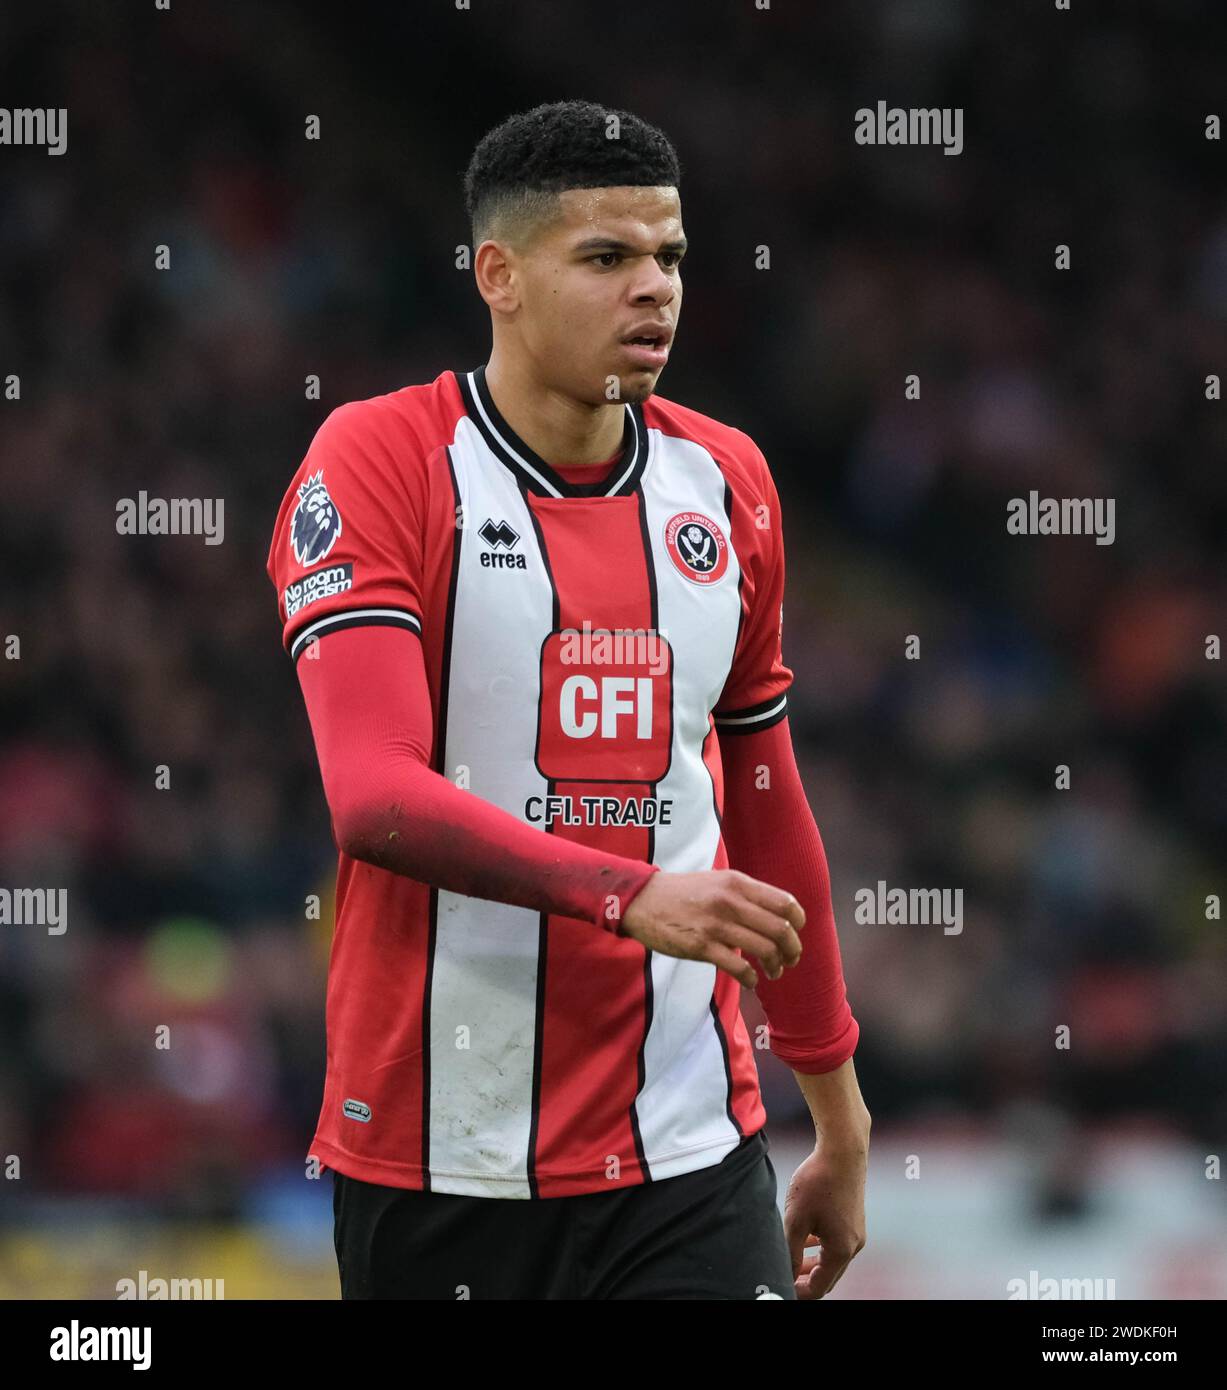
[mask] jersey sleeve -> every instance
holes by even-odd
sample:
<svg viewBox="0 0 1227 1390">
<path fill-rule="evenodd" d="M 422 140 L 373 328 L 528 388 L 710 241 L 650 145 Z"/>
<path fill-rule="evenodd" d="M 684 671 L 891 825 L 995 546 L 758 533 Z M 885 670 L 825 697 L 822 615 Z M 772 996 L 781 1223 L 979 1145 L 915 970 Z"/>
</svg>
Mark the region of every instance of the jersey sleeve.
<svg viewBox="0 0 1227 1390">
<path fill-rule="evenodd" d="M 549 834 L 453 782 L 427 765 L 433 738 L 431 703 L 421 644 L 398 631 L 346 631 L 321 646 L 319 659 L 300 661 L 296 669 L 308 711 L 337 847 L 351 858 L 458 894 L 527 907 L 596 924 L 613 935 L 626 936 L 622 921 L 627 908 L 660 867 Z"/>
<path fill-rule="evenodd" d="M 731 522 L 737 555 L 748 557 L 742 567 L 742 618 L 730 672 L 712 715 L 720 736 L 751 732 L 769 727 L 787 716 L 787 694 L 794 672 L 784 664 L 782 653 L 783 596 L 785 579 L 782 516 L 777 492 L 762 452 L 752 445 L 752 457 L 757 466 L 757 488 L 739 498 L 735 489 Z"/>
<path fill-rule="evenodd" d="M 266 570 L 277 591 L 284 645 L 295 662 L 311 642 L 337 630 L 364 625 L 396 626 L 421 635 L 423 578 L 422 501 L 414 495 L 405 467 L 406 441 L 393 435 L 394 424 L 375 402 L 357 401 L 336 408 L 320 426 L 281 503 L 268 556 Z"/>
<path fill-rule="evenodd" d="M 795 1071 L 812 1075 L 832 1071 L 848 1060 L 856 1051 L 860 1030 L 848 1001 L 833 905 L 830 872 L 823 841 L 808 801 L 794 752 L 787 719 L 771 729 L 732 741 L 723 751 L 725 798 L 721 830 L 731 867 L 792 893 L 805 911 L 801 959 L 774 981 L 766 977 L 757 961 L 753 962 L 759 978 L 757 996 L 767 1020 L 770 1051 Z M 760 774 L 765 765 L 772 773 L 765 785 Z"/>
</svg>

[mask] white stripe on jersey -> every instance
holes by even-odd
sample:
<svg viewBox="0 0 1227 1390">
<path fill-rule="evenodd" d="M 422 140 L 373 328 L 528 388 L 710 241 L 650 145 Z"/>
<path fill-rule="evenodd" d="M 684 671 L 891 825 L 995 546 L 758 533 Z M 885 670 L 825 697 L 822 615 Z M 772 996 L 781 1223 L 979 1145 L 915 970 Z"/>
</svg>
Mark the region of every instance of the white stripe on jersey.
<svg viewBox="0 0 1227 1390">
<path fill-rule="evenodd" d="M 768 708 L 751 715 L 743 716 L 715 716 L 716 726 L 741 726 L 755 724 L 774 719 L 785 707 L 787 703 L 787 695 L 782 695 L 779 700 Z"/>
<path fill-rule="evenodd" d="M 439 890 L 431 992 L 429 1155 L 433 1190 L 479 1196 L 529 1197 L 528 1161 L 535 1055 L 539 911 Z M 478 528 L 487 517 L 510 524 L 528 555 L 540 555 L 533 522 L 512 471 L 491 455 L 475 424 L 466 417 L 459 421 L 451 451 L 462 511 L 447 692 L 444 775 L 455 781 L 465 769 L 470 791 L 522 819 L 526 797 L 546 794 L 547 784 L 523 753 L 536 747 L 540 644 L 553 622 L 553 592 L 543 563 L 515 573 L 514 585 L 501 569 L 481 567 Z"/>
<path fill-rule="evenodd" d="M 702 759 L 702 744 L 708 732 L 708 712 L 717 700 L 734 653 L 740 610 L 738 560 L 731 554 L 727 571 L 715 585 L 698 585 L 684 578 L 668 556 L 663 533 L 668 519 L 680 511 L 702 511 L 729 536 L 724 500 L 725 478 L 707 450 L 696 443 L 650 430 L 649 464 L 642 481 L 656 579 L 659 627 L 672 645 L 675 682 L 673 755 L 668 773 L 655 791 L 674 800 L 671 824 L 657 827 L 655 862 L 671 872 L 695 872 L 712 868 L 720 836 L 711 777 Z M 655 1006 L 644 1052 L 646 1082 L 636 1104 L 642 1143 L 654 1181 L 688 1170 L 692 1152 L 721 1144 L 730 1151 L 741 1138 L 728 1117 L 724 1054 L 710 1007 L 716 974 L 714 965 L 655 954 L 651 957 Z"/>
</svg>

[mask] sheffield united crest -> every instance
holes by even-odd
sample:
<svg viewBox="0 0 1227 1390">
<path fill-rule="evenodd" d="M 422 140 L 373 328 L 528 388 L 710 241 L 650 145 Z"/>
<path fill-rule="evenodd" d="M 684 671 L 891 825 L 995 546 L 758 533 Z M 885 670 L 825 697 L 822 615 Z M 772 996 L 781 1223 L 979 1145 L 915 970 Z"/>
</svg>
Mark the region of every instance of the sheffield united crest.
<svg viewBox="0 0 1227 1390">
<path fill-rule="evenodd" d="M 687 511 L 672 515 L 665 524 L 664 537 L 666 548 L 675 566 L 684 577 L 697 584 L 711 584 L 719 581 L 727 571 L 729 554 L 727 541 L 722 530 L 713 520 L 701 513 Z"/>
</svg>

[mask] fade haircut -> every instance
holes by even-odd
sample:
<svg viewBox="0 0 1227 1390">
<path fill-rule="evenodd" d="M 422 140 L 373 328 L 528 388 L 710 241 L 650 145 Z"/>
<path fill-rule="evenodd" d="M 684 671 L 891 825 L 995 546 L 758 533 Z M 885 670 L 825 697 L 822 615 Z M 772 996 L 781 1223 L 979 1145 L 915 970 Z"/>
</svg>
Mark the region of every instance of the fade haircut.
<svg viewBox="0 0 1227 1390">
<path fill-rule="evenodd" d="M 477 143 L 464 178 L 465 205 L 470 221 L 474 249 L 489 237 L 522 247 L 561 213 L 557 195 L 564 190 L 616 186 L 679 186 L 682 171 L 676 151 L 663 132 L 629 112 L 576 100 L 545 104 L 511 116 L 490 131 Z"/>
</svg>

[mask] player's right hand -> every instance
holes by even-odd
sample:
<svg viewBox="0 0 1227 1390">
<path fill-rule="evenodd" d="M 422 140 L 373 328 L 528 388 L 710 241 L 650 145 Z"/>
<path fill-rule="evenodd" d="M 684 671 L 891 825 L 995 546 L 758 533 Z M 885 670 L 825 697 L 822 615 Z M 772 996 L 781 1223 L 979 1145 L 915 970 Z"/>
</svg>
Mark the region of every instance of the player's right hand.
<svg viewBox="0 0 1227 1390">
<path fill-rule="evenodd" d="M 621 919 L 621 933 L 641 942 L 646 948 L 669 956 L 712 963 L 752 989 L 758 984 L 757 972 L 747 956 L 755 958 L 769 979 L 779 979 L 785 967 L 797 964 L 802 950 L 798 934 L 805 922 L 805 912 L 793 895 L 734 869 L 687 873 L 656 872 L 632 899 Z"/>
</svg>

